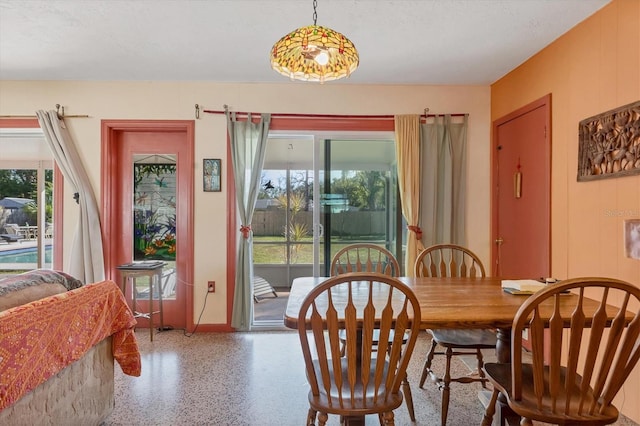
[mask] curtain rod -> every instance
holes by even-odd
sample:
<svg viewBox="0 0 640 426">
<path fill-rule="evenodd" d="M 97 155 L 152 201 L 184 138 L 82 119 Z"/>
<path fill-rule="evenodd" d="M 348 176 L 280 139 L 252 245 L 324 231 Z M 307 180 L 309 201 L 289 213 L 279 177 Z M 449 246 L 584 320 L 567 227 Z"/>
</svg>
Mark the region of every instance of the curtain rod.
<svg viewBox="0 0 640 426">
<path fill-rule="evenodd" d="M 89 115 L 64 115 L 64 107 L 59 104 L 56 104 L 56 111 L 59 119 L 70 118 L 89 118 Z M 0 115 L 0 119 L 5 118 L 37 118 L 37 115 Z"/>
<path fill-rule="evenodd" d="M 38 117 L 35 115 L 0 115 L 0 119 L 21 118 L 30 119 L 34 119 Z M 91 116 L 87 115 L 64 115 L 58 114 L 58 117 L 62 119 L 67 118 L 88 118 Z"/>
<path fill-rule="evenodd" d="M 318 114 L 296 113 L 272 113 L 270 117 L 295 118 L 333 118 L 356 119 L 394 119 L 396 115 L 351 115 L 329 114 Z M 196 113 L 196 118 L 200 119 L 200 111 L 212 114 L 225 114 L 227 111 L 227 106 L 225 105 L 225 110 L 214 110 L 200 109 L 201 107 L 197 104 L 195 105 Z M 435 117 L 439 115 L 445 115 L 443 114 L 427 114 L 430 108 L 425 108 L 424 113 L 419 116 L 421 118 Z M 251 114 L 254 115 L 258 115 L 261 113 L 253 112 L 236 112 L 236 114 L 245 115 Z M 467 115 L 463 113 L 448 114 L 454 117 L 463 117 Z"/>
</svg>

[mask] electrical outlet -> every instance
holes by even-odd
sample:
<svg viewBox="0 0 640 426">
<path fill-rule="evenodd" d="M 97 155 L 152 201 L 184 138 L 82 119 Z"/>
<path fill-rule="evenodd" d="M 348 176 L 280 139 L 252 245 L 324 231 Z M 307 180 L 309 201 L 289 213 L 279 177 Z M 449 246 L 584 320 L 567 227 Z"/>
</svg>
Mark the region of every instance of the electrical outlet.
<svg viewBox="0 0 640 426">
<path fill-rule="evenodd" d="M 210 293 L 214 293 L 215 291 L 215 281 L 208 281 L 208 292 Z"/>
</svg>

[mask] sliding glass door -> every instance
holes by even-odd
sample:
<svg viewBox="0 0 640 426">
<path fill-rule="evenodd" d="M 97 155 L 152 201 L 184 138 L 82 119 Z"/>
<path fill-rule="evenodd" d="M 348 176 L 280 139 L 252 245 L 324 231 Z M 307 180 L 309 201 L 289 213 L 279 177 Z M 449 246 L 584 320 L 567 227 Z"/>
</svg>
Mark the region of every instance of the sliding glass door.
<svg viewBox="0 0 640 426">
<path fill-rule="evenodd" d="M 394 144 L 393 140 L 385 139 L 328 139 L 324 141 L 323 163 L 325 168 L 324 178 L 320 185 L 320 222 L 324 231 L 320 244 L 325 271 L 329 270 L 330 262 L 336 252 L 347 245 L 358 243 L 368 243 L 382 246 L 394 253 L 400 260 L 402 253 L 398 227 L 402 221 L 400 214 Z"/>
<path fill-rule="evenodd" d="M 261 187 L 252 222 L 253 236 L 254 275 L 264 279 L 277 289 L 288 289 L 295 278 L 302 276 L 326 276 L 333 254 L 346 245 L 359 242 L 367 242 L 382 245 L 402 259 L 402 249 L 399 228 L 402 223 L 397 189 L 395 151 L 392 135 L 382 132 L 375 134 L 308 134 L 271 134 L 267 144 L 267 151 L 261 179 Z"/>
<path fill-rule="evenodd" d="M 261 179 L 261 186 L 252 223 L 253 237 L 254 275 L 266 279 L 273 287 L 288 288 L 295 277 L 302 276 L 318 275 L 316 256 L 318 251 L 314 249 L 314 241 L 320 231 L 314 223 L 314 190 L 317 180 L 318 171 L 314 163 L 314 149 L 315 143 L 313 135 L 290 136 L 284 135 L 274 135 L 268 139 L 266 158 Z"/>
</svg>

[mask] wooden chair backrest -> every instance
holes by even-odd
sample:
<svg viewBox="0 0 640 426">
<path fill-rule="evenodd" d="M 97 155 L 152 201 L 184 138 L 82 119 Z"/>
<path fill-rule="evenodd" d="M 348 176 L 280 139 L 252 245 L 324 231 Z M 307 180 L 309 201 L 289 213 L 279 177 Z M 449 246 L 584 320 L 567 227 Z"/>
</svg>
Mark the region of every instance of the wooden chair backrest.
<svg viewBox="0 0 640 426">
<path fill-rule="evenodd" d="M 400 276 L 400 267 L 398 262 L 394 255 L 387 249 L 379 245 L 363 243 L 346 246 L 335 254 L 331 262 L 330 275 L 334 276 L 346 273 L 355 272 L 375 272 L 384 274 L 395 277 Z"/>
<path fill-rule="evenodd" d="M 346 415 L 357 407 L 370 410 L 387 402 L 378 399 L 378 395 L 397 394 L 403 379 L 420 330 L 420 308 L 418 300 L 410 288 L 395 278 L 380 273 L 347 273 L 328 279 L 314 288 L 302 302 L 298 318 L 298 330 L 309 383 L 314 396 L 318 396 L 320 388 L 337 395 L 334 410 L 344 410 L 341 414 Z M 346 354 L 341 357 L 341 344 L 339 334 L 342 329 L 346 334 Z M 373 333 L 381 333 L 374 345 Z M 376 350 L 388 356 L 373 356 Z M 394 338 L 388 338 L 393 329 Z M 342 379 L 346 376 L 346 384 Z"/>
<path fill-rule="evenodd" d="M 626 282 L 607 278 L 577 278 L 550 285 L 532 296 L 522 305 L 514 319 L 512 331 L 512 348 L 522 348 L 522 331 L 528 328 L 531 345 L 532 367 L 534 374 L 534 390 L 538 411 L 576 420 L 607 409 L 640 358 L 640 289 Z M 523 399 L 522 384 L 522 350 L 512 350 L 512 399 L 519 401 Z M 558 308 L 559 299 L 570 297 L 565 293 L 570 290 L 577 295 L 573 313 L 564 317 Z M 599 305 L 593 316 L 583 314 L 585 298 L 596 300 Z M 549 353 L 548 366 L 544 361 L 545 350 Z M 553 417 L 549 417 L 549 422 L 554 423 Z M 549 335 L 545 344 L 545 333 Z M 612 321 L 606 319 L 613 317 Z"/>
<path fill-rule="evenodd" d="M 415 276 L 420 277 L 485 277 L 485 270 L 483 264 L 475 253 L 464 247 L 453 244 L 439 244 L 428 247 L 418 254 L 415 263 Z"/>
</svg>

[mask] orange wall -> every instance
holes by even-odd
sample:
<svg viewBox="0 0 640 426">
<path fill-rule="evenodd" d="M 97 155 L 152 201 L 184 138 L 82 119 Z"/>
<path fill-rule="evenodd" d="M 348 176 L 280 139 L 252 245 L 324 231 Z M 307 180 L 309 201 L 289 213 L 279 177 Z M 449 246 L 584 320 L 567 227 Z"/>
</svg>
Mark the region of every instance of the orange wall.
<svg viewBox="0 0 640 426">
<path fill-rule="evenodd" d="M 624 219 L 640 219 L 640 175 L 577 183 L 578 124 L 581 120 L 640 99 L 640 0 L 614 0 L 517 68 L 491 86 L 491 118 L 495 120 L 522 106 L 550 93 L 552 102 L 552 273 L 554 277 L 604 276 L 622 279 L 640 285 L 640 261 L 626 258 L 624 254 L 622 230 Z M 640 424 L 640 366 L 637 366 L 616 400 L 617 407 L 627 416 Z"/>
</svg>

